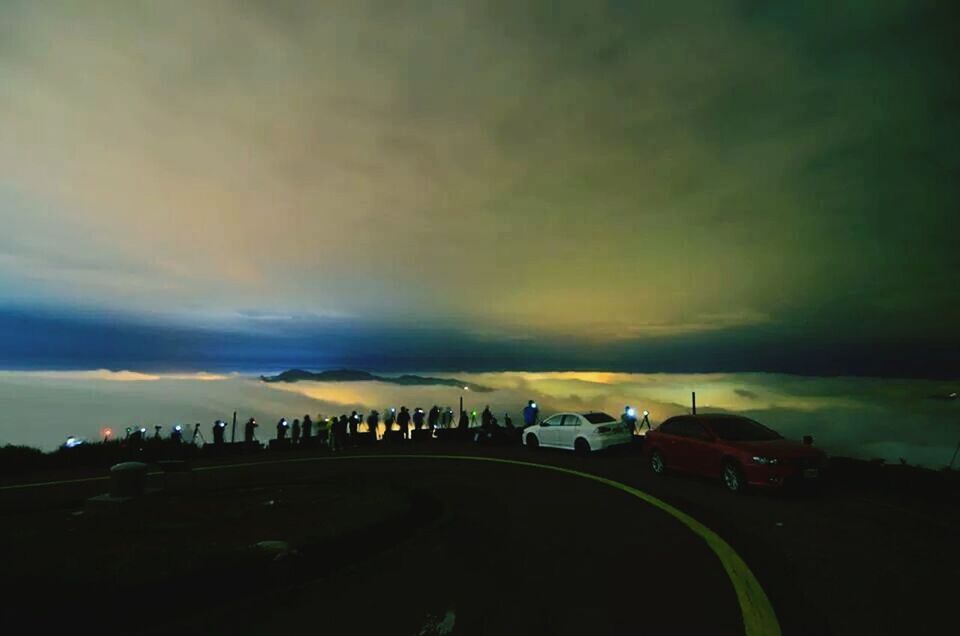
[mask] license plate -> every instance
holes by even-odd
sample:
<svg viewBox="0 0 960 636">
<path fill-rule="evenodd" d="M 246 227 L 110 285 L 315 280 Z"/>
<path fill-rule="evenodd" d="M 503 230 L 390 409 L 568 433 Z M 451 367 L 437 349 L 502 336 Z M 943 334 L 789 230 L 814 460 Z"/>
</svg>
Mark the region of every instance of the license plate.
<svg viewBox="0 0 960 636">
<path fill-rule="evenodd" d="M 817 478 L 819 475 L 819 470 L 816 468 L 803 469 L 803 477 L 807 479 Z"/>
</svg>

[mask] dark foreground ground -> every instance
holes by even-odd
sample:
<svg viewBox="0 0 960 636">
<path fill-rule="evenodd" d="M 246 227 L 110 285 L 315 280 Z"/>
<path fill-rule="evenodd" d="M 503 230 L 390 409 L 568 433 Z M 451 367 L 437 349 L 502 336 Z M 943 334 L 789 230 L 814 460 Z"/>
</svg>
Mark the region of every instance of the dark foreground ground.
<svg viewBox="0 0 960 636">
<path fill-rule="evenodd" d="M 382 457 L 387 453 L 479 454 L 570 467 L 636 486 L 693 516 L 729 542 L 762 583 L 785 634 L 913 634 L 956 623 L 954 596 L 960 573 L 960 552 L 956 545 L 958 513 L 955 505 L 915 494 L 839 485 L 816 492 L 784 496 L 727 494 L 717 483 L 688 477 L 651 475 L 640 455 L 620 453 L 581 458 L 559 452 L 449 444 L 363 450 L 367 457 L 342 461 L 282 461 L 327 455 L 290 452 L 195 463 L 192 481 L 183 481 L 118 515 L 85 509 L 84 500 L 107 489 L 103 480 L 0 491 L 0 597 L 3 631 L 99 628 L 102 633 L 293 633 L 309 629 L 329 633 L 419 634 L 429 622 L 453 621 L 456 634 L 619 634 L 623 633 L 738 634 L 745 630 L 733 588 L 713 551 L 680 522 L 654 507 L 609 486 L 542 469 L 460 460 Z M 240 460 L 257 464 L 227 468 Z"/>
</svg>

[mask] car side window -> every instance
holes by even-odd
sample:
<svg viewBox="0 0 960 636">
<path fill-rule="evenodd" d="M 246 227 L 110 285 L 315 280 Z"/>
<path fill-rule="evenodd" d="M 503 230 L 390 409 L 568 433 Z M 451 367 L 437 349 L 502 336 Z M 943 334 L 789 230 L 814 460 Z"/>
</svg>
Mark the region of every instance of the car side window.
<svg viewBox="0 0 960 636">
<path fill-rule="evenodd" d="M 578 424 L 578 416 L 573 414 L 565 415 L 563 420 L 562 425 L 566 427 L 575 426 Z"/>
<path fill-rule="evenodd" d="M 673 429 L 675 435 L 687 438 L 693 438 L 697 437 L 697 432 L 698 424 L 688 418 L 682 418 L 677 420 Z"/>
<path fill-rule="evenodd" d="M 684 418 L 676 422 L 675 433 L 676 435 L 688 438 L 704 440 L 710 437 L 702 424 L 690 418 Z"/>
<path fill-rule="evenodd" d="M 657 431 L 672 435 L 677 435 L 679 434 L 677 430 L 680 420 L 675 419 L 671 419 L 661 424 Z"/>
<path fill-rule="evenodd" d="M 702 440 L 706 440 L 711 439 L 711 437 L 704 426 L 698 422 L 692 421 L 691 420 L 690 425 L 691 430 L 690 437 Z"/>
<path fill-rule="evenodd" d="M 689 428 L 687 420 L 682 419 L 676 421 L 673 427 L 673 434 L 682 437 L 689 437 Z"/>
<path fill-rule="evenodd" d="M 561 420 L 562 416 L 556 415 L 549 418 L 543 422 L 543 426 L 558 426 L 561 424 Z"/>
</svg>

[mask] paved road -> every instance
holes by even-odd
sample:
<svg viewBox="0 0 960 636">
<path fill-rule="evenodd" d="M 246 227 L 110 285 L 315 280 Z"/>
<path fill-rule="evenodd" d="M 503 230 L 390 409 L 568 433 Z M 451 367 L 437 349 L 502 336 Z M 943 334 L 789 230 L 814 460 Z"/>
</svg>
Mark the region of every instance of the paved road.
<svg viewBox="0 0 960 636">
<path fill-rule="evenodd" d="M 621 633 L 655 628 L 674 633 L 743 633 L 744 626 L 732 584 L 709 547 L 676 519 L 619 491 L 567 475 L 521 467 L 441 460 L 379 459 L 272 464 L 199 473 L 200 492 L 228 494 L 255 485 L 289 489 L 294 483 L 332 492 L 390 491 L 397 500 L 419 499 L 440 511 L 395 542 L 386 536 L 369 540 L 369 557 L 350 559 L 318 578 L 303 577 L 255 592 L 255 611 L 237 612 L 235 599 L 202 605 L 202 612 L 186 613 L 178 628 L 211 629 L 211 621 L 253 633 L 269 624 L 294 628 L 316 621 L 336 633 L 365 627 L 387 633 L 415 633 L 428 614 L 440 616 L 453 609 L 461 633 Z M 550 464 L 596 474 L 640 488 L 690 514 L 723 537 L 747 563 L 771 599 L 784 634 L 909 633 L 953 619 L 948 587 L 937 581 L 956 580 L 960 571 L 952 537 L 958 513 L 928 504 L 845 490 L 833 490 L 806 497 L 734 496 L 710 481 L 675 476 L 657 477 L 644 468 L 642 457 L 620 454 L 578 458 L 566 453 L 515 448 L 482 448 L 446 444 L 399 451 L 477 454 Z M 87 482 L 46 488 L 43 497 L 24 491 L 0 491 L 5 527 L 19 515 L 33 516 L 51 508 L 67 512 L 81 497 L 103 489 L 103 483 Z M 323 516 L 318 509 L 300 517 L 306 525 Z M 363 451 L 377 456 L 397 448 Z"/>
<path fill-rule="evenodd" d="M 372 537 L 371 550 L 384 541 L 389 547 L 327 577 L 306 582 L 291 595 L 285 590 L 275 597 L 282 610 L 253 618 L 244 626 L 254 633 L 267 629 L 293 630 L 311 622 L 333 632 L 417 634 L 428 616 L 454 614 L 459 634 L 619 634 L 652 629 L 677 633 L 741 634 L 743 630 L 737 599 L 720 564 L 708 547 L 673 518 L 610 488 L 568 475 L 522 467 L 467 461 L 369 458 L 301 465 L 273 465 L 243 469 L 243 480 L 259 483 L 309 477 L 325 487 L 387 489 L 398 499 L 420 497 L 437 502 L 443 513 L 398 544 L 390 544 L 391 536 Z M 693 595 L 703 600 L 697 613 L 687 612 L 683 600 Z M 234 474 L 215 472 L 217 482 L 235 484 Z M 316 597 L 329 609 L 320 621 L 316 616 Z M 206 632 L 206 622 L 196 632 Z"/>
</svg>

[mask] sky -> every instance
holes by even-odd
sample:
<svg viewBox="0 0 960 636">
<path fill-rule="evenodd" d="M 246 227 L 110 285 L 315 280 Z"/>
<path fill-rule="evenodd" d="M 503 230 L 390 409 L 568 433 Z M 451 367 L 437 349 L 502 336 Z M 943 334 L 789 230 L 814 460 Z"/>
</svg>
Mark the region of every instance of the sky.
<svg viewBox="0 0 960 636">
<path fill-rule="evenodd" d="M 0 368 L 178 369 L 358 365 L 370 368 L 593 369 L 648 371 L 736 371 L 956 377 L 960 353 L 960 253 L 956 248 L 960 124 L 954 8 L 948 3 L 914 0 L 776 2 L 500 0 L 290 2 L 285 0 L 137 1 L 0 1 Z"/>
</svg>

